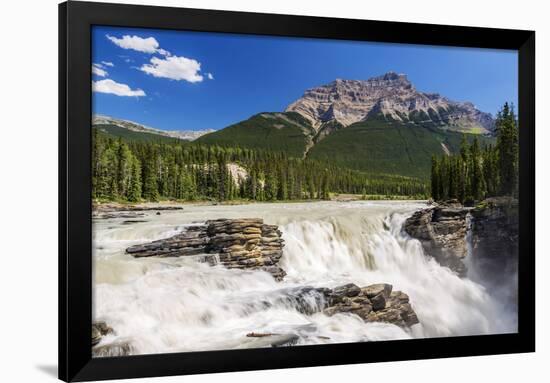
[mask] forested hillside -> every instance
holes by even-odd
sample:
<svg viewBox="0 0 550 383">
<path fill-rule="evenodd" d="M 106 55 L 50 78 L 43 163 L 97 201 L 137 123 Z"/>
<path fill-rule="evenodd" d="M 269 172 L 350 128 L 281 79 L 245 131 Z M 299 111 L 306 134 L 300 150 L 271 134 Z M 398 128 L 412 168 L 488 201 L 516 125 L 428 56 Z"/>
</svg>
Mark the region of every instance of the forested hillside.
<svg viewBox="0 0 550 383">
<path fill-rule="evenodd" d="M 288 113 L 262 113 L 255 115 L 248 119 L 218 131 L 202 136 L 196 140 L 199 144 L 216 145 L 227 147 L 237 147 L 253 149 L 277 151 L 283 151 L 289 156 L 300 158 L 302 157 L 311 139 L 315 132 L 309 123 L 301 116 L 297 113 L 290 112 Z"/>
<path fill-rule="evenodd" d="M 312 199 L 329 199 L 329 193 L 341 193 L 391 195 L 426 197 L 429 192 L 428 183 L 415 178 L 386 175 L 374 175 L 337 166 L 333 161 L 320 161 L 293 157 L 284 151 L 257 150 L 235 147 L 228 147 L 181 142 L 166 143 L 138 141 L 115 137 L 93 128 L 92 166 L 93 198 L 101 200 L 140 201 L 157 201 L 161 199 L 186 200 L 216 200 L 221 201 L 239 199 L 262 201 Z M 245 170 L 244 179 L 237 178 L 232 174 L 228 165 L 235 165 Z"/>
<path fill-rule="evenodd" d="M 429 179 L 431 155 L 445 155 L 459 152 L 461 139 L 463 134 L 422 125 L 410 123 L 405 124 L 400 122 L 380 119 L 373 119 L 363 122 L 359 122 L 333 132 L 315 145 L 308 153 L 308 158 L 325 161 L 331 161 L 340 166 L 372 173 L 393 174 Z M 479 135 L 465 134 L 466 140 L 471 141 L 476 136 L 482 145 L 494 143 L 494 138 Z"/>
</svg>

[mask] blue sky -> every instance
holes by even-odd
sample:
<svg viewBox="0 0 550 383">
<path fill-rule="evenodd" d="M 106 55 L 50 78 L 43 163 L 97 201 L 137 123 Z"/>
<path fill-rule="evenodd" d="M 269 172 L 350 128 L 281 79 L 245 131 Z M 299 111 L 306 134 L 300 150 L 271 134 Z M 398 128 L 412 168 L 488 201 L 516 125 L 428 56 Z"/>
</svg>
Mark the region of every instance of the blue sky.
<svg viewBox="0 0 550 383">
<path fill-rule="evenodd" d="M 257 36 L 95 26 L 92 33 L 92 50 L 93 112 L 138 122 L 155 128 L 169 130 L 187 130 L 220 129 L 260 112 L 271 111 L 283 111 L 286 106 L 301 96 L 306 89 L 331 82 L 336 78 L 353 79 L 366 79 L 392 71 L 405 74 L 419 91 L 436 92 L 456 101 L 472 101 L 480 110 L 494 114 L 506 100 L 517 104 L 517 53 L 513 51 L 441 47 L 263 36 Z"/>
</svg>

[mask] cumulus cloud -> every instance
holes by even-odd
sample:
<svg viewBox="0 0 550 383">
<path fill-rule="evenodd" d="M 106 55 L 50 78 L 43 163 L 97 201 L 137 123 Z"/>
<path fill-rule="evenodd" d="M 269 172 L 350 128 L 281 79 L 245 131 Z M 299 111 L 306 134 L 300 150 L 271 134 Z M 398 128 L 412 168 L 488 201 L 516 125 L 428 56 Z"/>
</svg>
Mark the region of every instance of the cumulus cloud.
<svg viewBox="0 0 550 383">
<path fill-rule="evenodd" d="M 107 35 L 106 37 L 116 45 L 124 49 L 129 49 L 145 53 L 151 54 L 156 53 L 159 48 L 159 44 L 155 38 L 151 37 L 146 38 L 142 38 L 138 36 L 134 36 L 124 35 L 121 39 L 113 36 Z"/>
<path fill-rule="evenodd" d="M 106 66 L 113 67 L 114 67 L 114 64 L 111 62 L 102 61 L 101 63 Z"/>
<path fill-rule="evenodd" d="M 213 74 L 208 72 L 209 73 L 206 73 L 207 78 L 211 80 L 215 79 L 214 78 Z"/>
<path fill-rule="evenodd" d="M 100 64 L 93 63 L 91 68 L 92 74 L 102 77 L 106 77 L 108 74 L 108 72 L 106 70 L 102 69 L 104 67 Z"/>
<path fill-rule="evenodd" d="M 146 95 L 143 90 L 139 89 L 132 90 L 128 85 L 116 82 L 110 79 L 103 79 L 105 80 L 92 81 L 92 91 L 100 93 L 113 94 L 119 96 L 127 96 L 140 97 Z"/>
<path fill-rule="evenodd" d="M 198 61 L 180 56 L 168 56 L 163 59 L 156 57 L 152 57 L 149 64 L 145 64 L 141 66 L 140 70 L 155 77 L 172 79 L 178 81 L 182 80 L 194 83 L 203 81 L 203 77 L 200 73 L 201 65 Z"/>
</svg>

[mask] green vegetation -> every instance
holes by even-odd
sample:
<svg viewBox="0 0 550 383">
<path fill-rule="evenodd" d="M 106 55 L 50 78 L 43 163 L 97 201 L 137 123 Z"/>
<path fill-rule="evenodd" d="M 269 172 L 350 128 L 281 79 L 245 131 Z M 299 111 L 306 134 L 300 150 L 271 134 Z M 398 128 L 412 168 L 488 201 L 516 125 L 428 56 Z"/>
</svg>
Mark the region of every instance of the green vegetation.
<svg viewBox="0 0 550 383">
<path fill-rule="evenodd" d="M 463 137 L 459 154 L 451 156 L 443 156 L 439 158 L 433 156 L 431 162 L 431 195 L 434 200 L 440 200 L 455 198 L 462 202 L 471 203 L 490 197 L 500 195 L 517 196 L 518 190 L 518 159 L 519 149 L 517 121 L 513 109 L 506 103 L 497 116 L 496 124 L 497 140 L 496 145 L 484 145 L 482 149 L 477 137 L 470 143 Z"/>
<path fill-rule="evenodd" d="M 444 154 L 446 149 L 453 154 L 459 151 L 462 134 L 450 131 L 445 131 L 435 127 L 423 126 L 410 123 L 406 124 L 378 119 L 373 119 L 367 121 L 354 124 L 334 132 L 319 142 L 309 151 L 308 158 L 323 161 L 330 161 L 342 167 L 363 171 L 372 174 L 391 174 L 428 179 L 430 175 L 431 156 L 435 154 Z M 491 144 L 495 140 L 489 137 L 479 136 L 479 140 L 484 144 Z M 478 136 L 467 134 L 467 140 L 471 141 Z"/>
<path fill-rule="evenodd" d="M 157 201 L 161 198 L 186 201 L 199 200 L 229 201 L 233 200 L 286 201 L 306 199 L 329 199 L 331 193 L 370 195 L 394 195 L 426 197 L 430 190 L 424 181 L 413 178 L 390 175 L 372 175 L 362 172 L 337 166 L 331 161 L 320 161 L 289 156 L 287 152 L 201 144 L 181 141 L 168 143 L 158 142 L 143 142 L 113 137 L 94 127 L 92 153 L 92 197 L 99 200 L 135 201 Z M 238 179 L 231 174 L 229 165 L 244 169 L 244 179 Z"/>
<path fill-rule="evenodd" d="M 254 116 L 249 119 L 230 126 L 226 128 L 203 136 L 195 141 L 200 144 L 211 145 L 217 145 L 225 147 L 235 147 L 264 150 L 277 151 L 284 151 L 290 156 L 301 158 L 304 152 L 310 136 L 313 132 L 309 123 L 300 115 L 296 113 L 291 112 L 289 113 L 261 113 Z"/>
</svg>

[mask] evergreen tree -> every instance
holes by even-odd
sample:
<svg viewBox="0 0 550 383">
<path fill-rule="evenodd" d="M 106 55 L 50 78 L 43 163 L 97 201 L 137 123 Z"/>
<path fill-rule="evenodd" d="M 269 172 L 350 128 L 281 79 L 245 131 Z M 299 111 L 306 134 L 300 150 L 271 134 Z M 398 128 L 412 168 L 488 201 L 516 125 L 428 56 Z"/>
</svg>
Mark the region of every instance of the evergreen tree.
<svg viewBox="0 0 550 383">
<path fill-rule="evenodd" d="M 270 170 L 266 174 L 264 190 L 265 194 L 265 199 L 269 201 L 271 201 L 276 200 L 278 188 L 277 181 L 274 175 Z"/>
<path fill-rule="evenodd" d="M 441 200 L 440 189 L 439 183 L 440 183 L 439 177 L 440 175 L 439 163 L 435 155 L 433 155 L 431 161 L 431 192 L 432 198 L 436 201 Z M 363 194 L 364 195 L 366 194 L 366 190 Z"/>
<path fill-rule="evenodd" d="M 496 122 L 497 140 L 497 146 L 499 154 L 500 193 L 506 195 L 517 195 L 518 185 L 518 172 L 519 140 L 516 118 L 512 107 L 506 102 L 501 111 L 498 113 Z"/>
<path fill-rule="evenodd" d="M 142 171 L 143 175 L 143 198 L 149 201 L 158 201 L 159 197 L 156 168 L 155 153 L 151 150 L 148 154 L 147 158 L 143 165 Z"/>
<path fill-rule="evenodd" d="M 127 199 L 132 202 L 136 202 L 140 201 L 142 192 L 141 187 L 141 165 L 137 159 L 134 156 L 131 161 L 131 176 L 128 193 Z"/>
</svg>

